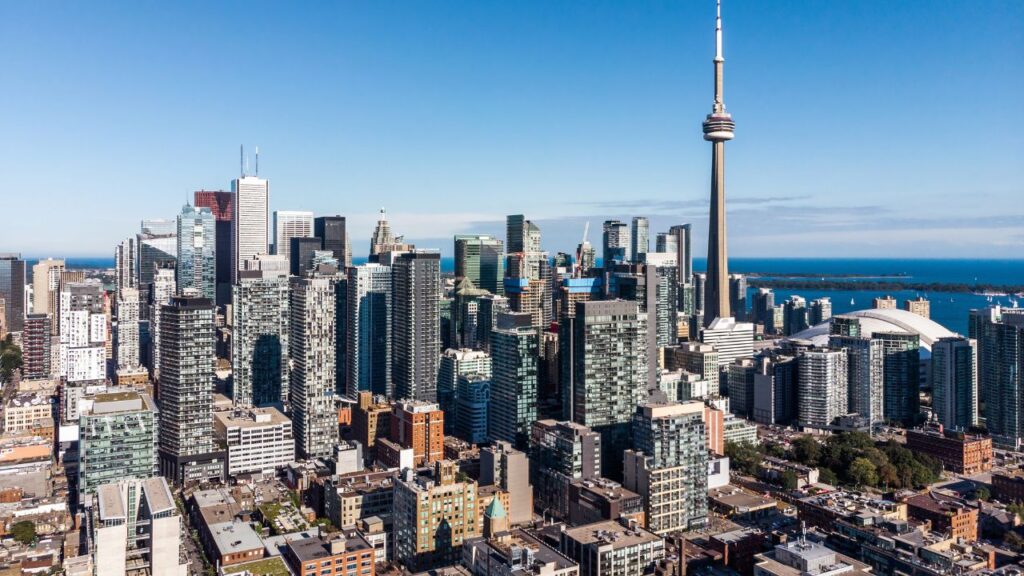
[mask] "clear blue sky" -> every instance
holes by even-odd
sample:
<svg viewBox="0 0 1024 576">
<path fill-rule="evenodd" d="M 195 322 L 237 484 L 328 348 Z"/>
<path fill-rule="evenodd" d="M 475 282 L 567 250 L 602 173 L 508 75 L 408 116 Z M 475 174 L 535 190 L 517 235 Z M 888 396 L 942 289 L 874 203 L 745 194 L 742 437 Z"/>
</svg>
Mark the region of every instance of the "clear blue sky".
<svg viewBox="0 0 1024 576">
<path fill-rule="evenodd" d="M 711 154 L 699 131 L 712 100 L 713 2 L 442 1 L 301 3 L 223 2 L 5 2 L 0 5 L 0 155 L 0 250 L 35 255 L 109 255 L 118 239 L 134 234 L 143 217 L 173 217 L 194 189 L 226 188 L 238 171 L 238 144 L 261 148 L 261 174 L 271 181 L 271 209 L 303 209 L 349 216 L 356 255 L 365 253 L 376 209 L 387 206 L 394 229 L 422 245 L 451 251 L 451 233 L 476 231 L 503 234 L 503 214 L 521 212 L 541 224 L 546 250 L 571 250 L 589 219 L 595 244 L 604 218 L 649 215 L 656 230 L 691 220 L 703 250 Z M 731 255 L 1024 257 L 1024 1 L 796 1 L 725 0 L 726 103 L 737 122 L 736 140 L 727 146 Z"/>
</svg>

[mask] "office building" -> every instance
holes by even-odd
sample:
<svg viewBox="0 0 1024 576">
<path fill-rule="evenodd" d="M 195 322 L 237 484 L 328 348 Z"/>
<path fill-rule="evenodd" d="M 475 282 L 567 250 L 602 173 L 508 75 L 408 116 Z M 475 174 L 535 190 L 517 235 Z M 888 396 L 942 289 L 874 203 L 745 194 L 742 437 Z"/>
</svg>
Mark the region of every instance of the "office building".
<svg viewBox="0 0 1024 576">
<path fill-rule="evenodd" d="M 492 439 L 506 441 L 519 448 L 525 448 L 528 442 L 531 423 L 537 419 L 539 350 L 540 340 L 538 331 L 531 326 L 529 316 L 525 314 L 512 313 L 499 315 L 498 326 L 491 335 L 492 368 L 489 425 Z"/>
<path fill-rule="evenodd" d="M 565 413 L 575 422 L 589 427 L 602 435 L 604 476 L 614 479 L 620 477 L 621 463 L 619 456 L 628 445 L 630 419 L 635 406 L 647 397 L 649 351 L 647 345 L 647 314 L 639 312 L 636 302 L 615 300 L 611 301 L 593 301 L 577 303 L 575 316 L 566 322 L 562 382 L 566 384 L 563 396 Z"/>
<path fill-rule="evenodd" d="M 299 576 L 324 576 L 332 574 L 336 576 L 374 576 L 374 547 L 361 536 L 352 531 L 330 536 L 316 536 L 288 541 L 283 555 L 287 562 L 292 574 Z"/>
<path fill-rule="evenodd" d="M 256 176 L 243 175 L 232 181 L 232 190 L 234 194 L 233 233 L 233 252 L 234 256 L 233 279 L 237 280 L 237 272 L 242 269 L 242 262 L 252 259 L 256 255 L 268 253 L 269 197 L 269 182 Z"/>
<path fill-rule="evenodd" d="M 214 431 L 219 441 L 223 442 L 227 450 L 227 474 L 233 478 L 243 474 L 264 474 L 273 476 L 277 470 L 292 464 L 295 460 L 295 441 L 290 420 L 275 407 L 245 408 L 214 412 Z"/>
<path fill-rule="evenodd" d="M 932 412 L 936 420 L 948 429 L 965 430 L 979 424 L 978 359 L 977 341 L 957 336 L 942 338 L 932 343 L 931 358 Z"/>
<path fill-rule="evenodd" d="M 742 418 L 752 419 L 754 410 L 754 381 L 759 368 L 758 363 L 752 358 L 738 358 L 726 368 L 728 395 L 731 413 Z"/>
<path fill-rule="evenodd" d="M 398 255 L 392 266 L 392 281 L 393 323 L 392 334 L 393 350 L 392 354 L 394 391 L 397 398 L 437 402 L 436 390 L 439 358 L 441 349 L 439 333 L 440 317 L 440 255 L 437 251 L 416 250 Z"/>
<path fill-rule="evenodd" d="M 871 337 L 881 341 L 883 358 L 883 416 L 888 421 L 899 422 L 909 426 L 915 424 L 919 420 L 920 336 L 916 333 L 875 331 Z"/>
<path fill-rule="evenodd" d="M 860 336 L 859 318 L 837 317 L 832 326 L 833 333 L 829 338 L 829 346 L 836 349 L 845 349 L 848 357 L 848 386 L 849 412 L 857 414 L 871 424 L 877 424 L 885 421 L 883 400 L 884 396 L 884 375 L 883 368 L 884 354 L 882 340 Z"/>
<path fill-rule="evenodd" d="M 213 300 L 216 296 L 216 250 L 215 219 L 208 208 L 197 208 L 186 204 L 177 218 L 177 250 L 176 283 L 177 293 L 182 294 L 189 289 L 195 289 L 200 296 Z"/>
<path fill-rule="evenodd" d="M 507 297 L 496 295 L 486 295 L 476 299 L 477 311 L 477 319 L 476 324 L 477 342 L 481 350 L 488 352 L 490 351 L 490 335 L 497 324 L 498 314 L 510 311 L 509 301 Z"/>
<path fill-rule="evenodd" d="M 289 370 L 290 351 L 289 346 L 290 320 L 289 279 L 283 272 L 242 270 L 237 273 L 238 280 L 233 289 L 231 313 L 232 317 L 231 357 L 232 369 L 232 397 L 236 406 L 262 406 L 284 402 L 288 398 L 290 377 Z"/>
<path fill-rule="evenodd" d="M 819 429 L 827 429 L 838 417 L 848 414 L 848 360 L 845 350 L 824 349 L 822 350 L 807 350 L 800 355 L 798 361 L 799 377 L 798 398 L 797 403 L 798 409 L 797 416 L 799 425 L 804 428 Z"/>
<path fill-rule="evenodd" d="M 560 553 L 579 563 L 579 576 L 641 576 L 655 572 L 655 568 L 666 556 L 664 539 L 626 519 L 616 521 L 610 520 L 568 528 L 560 533 Z"/>
<path fill-rule="evenodd" d="M 213 406 L 215 347 L 214 338 L 214 311 L 212 301 L 206 298 L 178 296 L 162 307 L 160 323 L 160 385 L 159 389 L 160 417 L 159 437 L 160 467 L 162 475 L 177 484 L 183 484 L 224 478 L 224 454 L 216 450 L 213 434 Z"/>
<path fill-rule="evenodd" d="M 700 527 L 707 523 L 707 486 L 708 452 L 705 445 L 704 404 L 698 400 L 683 403 L 645 404 L 637 407 L 633 419 L 633 448 L 624 452 L 624 487 L 644 496 L 646 527 L 659 536 Z"/>
<path fill-rule="evenodd" d="M 25 308 L 26 264 L 19 254 L 2 253 L 0 257 L 0 299 L 4 299 L 5 305 L 4 309 L 5 313 L 4 324 L 8 332 L 21 332 L 24 324 Z"/>
<path fill-rule="evenodd" d="M 1024 309 L 995 307 L 970 311 L 969 337 L 977 341 L 980 397 L 984 405 L 985 424 L 996 446 L 1016 449 L 1024 443 L 1024 351 Z"/>
<path fill-rule="evenodd" d="M 910 299 L 904 300 L 904 310 L 905 310 L 923 317 L 930 319 L 930 302 L 923 297 L 919 296 L 914 299 Z"/>
<path fill-rule="evenodd" d="M 510 505 L 508 512 L 509 522 L 513 525 L 522 525 L 531 523 L 533 519 L 533 488 L 530 482 L 530 462 L 525 452 L 514 449 L 510 443 L 499 440 L 494 445 L 480 449 L 480 486 L 493 485 L 508 493 Z"/>
<path fill-rule="evenodd" d="M 85 502 L 84 536 L 88 539 L 84 547 L 90 551 L 95 576 L 124 576 L 143 572 L 151 576 L 181 576 L 189 571 L 189 560 L 182 553 L 182 524 L 180 514 L 165 479 L 157 477 L 144 479 L 127 479 L 100 486 L 92 498 Z"/>
<path fill-rule="evenodd" d="M 656 234 L 655 252 L 660 253 L 665 253 L 674 255 L 677 254 L 678 248 L 678 239 L 676 235 L 670 232 L 662 232 Z"/>
<path fill-rule="evenodd" d="M 569 486 L 574 480 L 583 479 L 589 480 L 601 477 L 601 436 L 587 427 L 571 422 L 558 422 L 554 420 L 540 420 L 532 423 L 530 443 L 531 482 L 535 488 L 536 509 L 550 510 L 560 518 L 569 518 Z"/>
<path fill-rule="evenodd" d="M 319 238 L 305 237 L 289 238 L 290 246 L 288 253 L 289 269 L 292 276 L 305 276 L 316 268 L 316 263 L 317 255 L 321 250 L 321 242 Z"/>
<path fill-rule="evenodd" d="M 444 459 L 444 425 L 445 413 L 440 410 L 437 404 L 411 400 L 395 402 L 392 407 L 389 432 L 389 440 L 400 448 L 412 450 L 413 465 L 417 467 L 436 462 Z"/>
<path fill-rule="evenodd" d="M 304 211 L 294 211 L 278 210 L 273 212 L 273 224 L 274 254 L 290 258 L 291 238 L 314 238 L 314 217 L 312 212 Z M 322 249 L 322 240 L 316 244 Z"/>
<path fill-rule="evenodd" d="M 488 235 L 456 235 L 454 240 L 455 248 L 455 279 L 469 278 L 474 286 L 494 294 L 501 294 L 503 290 L 503 280 L 505 275 L 504 264 L 504 246 L 502 240 Z"/>
<path fill-rule="evenodd" d="M 234 207 L 235 194 L 230 191 L 211 191 L 201 190 L 194 193 L 194 206 L 208 208 L 214 217 L 215 223 L 216 286 L 216 305 L 221 308 L 231 301 L 231 289 L 235 259 L 233 251 L 234 242 L 233 231 Z"/>
<path fill-rule="evenodd" d="M 345 394 L 352 399 L 361 391 L 369 391 L 374 394 L 389 396 L 393 393 L 392 376 L 392 272 L 390 267 L 374 263 L 362 265 L 348 268 L 348 279 L 345 285 L 346 290 L 344 319 L 347 336 L 343 343 L 339 342 L 345 349 L 344 367 L 346 371 L 344 384 Z"/>
<path fill-rule="evenodd" d="M 157 269 L 169 268 L 173 271 L 176 266 L 177 256 L 177 224 L 176 220 L 155 219 L 142 221 L 140 231 L 136 236 L 136 246 L 138 262 L 136 269 L 138 276 L 136 287 L 140 290 L 140 302 L 152 302 L 151 291 Z M 140 317 L 147 321 L 150 309 L 143 309 L 140 313 Z"/>
<path fill-rule="evenodd" d="M 492 439 L 490 431 L 490 405 L 492 394 L 492 381 L 490 375 L 476 373 L 458 374 L 454 391 L 454 407 L 444 412 L 455 417 L 446 418 L 446 426 L 450 426 L 452 434 L 472 444 L 482 444 L 488 442 Z"/>
<path fill-rule="evenodd" d="M 52 353 L 51 316 L 47 314 L 33 314 L 26 315 L 22 337 L 22 375 L 27 380 L 42 379 L 49 378 L 52 372 Z"/>
<path fill-rule="evenodd" d="M 143 353 L 142 357 L 148 357 L 149 361 L 148 367 L 150 368 L 153 378 L 158 380 L 161 363 L 161 324 L 163 306 L 169 304 L 175 292 L 175 273 L 174 267 L 159 267 L 155 269 L 148 290 L 151 305 L 140 307 L 144 310 L 148 309 L 150 339 L 148 354 Z"/>
<path fill-rule="evenodd" d="M 62 275 L 65 271 L 65 261 L 48 258 L 40 260 L 32 266 L 32 279 L 32 313 L 39 314 L 50 314 L 55 320 L 58 316 L 59 296 Z M 130 238 L 118 246 L 115 252 L 115 269 L 116 273 L 115 284 L 118 289 L 125 287 L 135 287 L 136 277 L 134 268 L 136 264 L 135 246 L 134 239 Z M 56 321 L 52 327 L 56 329 Z"/>
<path fill-rule="evenodd" d="M 746 276 L 739 274 L 729 274 L 729 296 L 730 308 L 734 317 L 738 320 L 747 320 L 748 311 L 747 294 L 748 293 Z"/>
<path fill-rule="evenodd" d="M 608 270 L 614 264 L 623 263 L 627 263 L 630 258 L 631 242 L 629 225 L 617 220 L 609 220 L 604 222 L 603 227 L 602 252 L 603 267 Z"/>
<path fill-rule="evenodd" d="M 456 481 L 457 464 L 450 461 L 440 461 L 435 463 L 431 472 L 404 470 L 394 486 L 394 503 L 393 514 L 395 557 L 402 559 L 407 569 L 416 572 L 457 563 L 461 555 L 461 548 L 465 540 L 480 535 L 480 528 L 478 522 L 477 483 L 470 480 Z"/>
<path fill-rule="evenodd" d="M 697 342 L 685 342 L 676 347 L 666 349 L 665 354 L 666 368 L 671 371 L 680 370 L 699 375 L 707 384 L 709 396 L 718 396 L 720 392 L 720 368 L 722 364 L 719 351 L 714 345 Z"/>
<path fill-rule="evenodd" d="M 489 381 L 492 371 L 492 362 L 491 357 L 486 351 L 465 349 L 448 349 L 441 355 L 439 367 L 437 388 L 438 402 L 441 409 L 448 414 L 454 414 L 457 404 L 457 386 L 459 377 L 466 375 L 478 375 Z M 447 423 L 449 433 L 455 433 L 455 419 L 451 418 Z"/>
<path fill-rule="evenodd" d="M 139 324 L 139 312 L 141 308 L 138 289 L 126 287 L 118 290 L 117 300 L 116 353 L 116 365 L 119 370 L 140 368 L 141 364 Z"/>
<path fill-rule="evenodd" d="M 809 326 L 815 326 L 831 319 L 832 315 L 832 305 L 829 297 L 824 297 L 813 300 L 809 305 L 807 315 Z"/>
<path fill-rule="evenodd" d="M 86 494 L 93 494 L 100 485 L 115 483 L 126 478 L 145 479 L 157 475 L 158 471 L 157 447 L 159 415 L 153 401 L 148 395 L 130 391 L 97 394 L 90 398 L 91 402 L 84 402 L 78 421 L 79 431 L 78 489 L 80 502 L 87 502 Z"/>
<path fill-rule="evenodd" d="M 709 324 L 702 330 L 700 339 L 702 343 L 714 346 L 719 354 L 719 367 L 725 367 L 733 363 L 736 359 L 753 356 L 754 325 L 747 322 L 737 322 L 734 318 L 719 318 Z"/>
<path fill-rule="evenodd" d="M 630 261 L 638 263 L 644 261 L 642 257 L 650 251 L 649 232 L 649 220 L 645 217 L 637 216 L 632 218 L 632 223 L 630 239 L 631 240 L 630 255 Z"/>
<path fill-rule="evenodd" d="M 337 216 L 328 216 L 316 217 L 313 222 L 313 236 L 321 240 L 322 249 L 330 251 L 338 262 L 339 269 L 346 269 L 352 266 L 352 252 L 345 217 Z"/>
<path fill-rule="evenodd" d="M 106 360 L 107 320 L 104 310 L 105 295 L 102 284 L 97 281 L 65 283 L 61 293 L 60 316 L 60 374 L 69 382 L 104 380 L 106 376 Z"/>
<path fill-rule="evenodd" d="M 289 351 L 291 366 L 289 385 L 293 422 L 293 430 L 300 455 L 305 458 L 330 458 L 338 441 L 338 417 L 335 409 L 336 373 L 336 310 L 335 277 L 320 276 L 314 277 L 291 278 Z"/>
</svg>

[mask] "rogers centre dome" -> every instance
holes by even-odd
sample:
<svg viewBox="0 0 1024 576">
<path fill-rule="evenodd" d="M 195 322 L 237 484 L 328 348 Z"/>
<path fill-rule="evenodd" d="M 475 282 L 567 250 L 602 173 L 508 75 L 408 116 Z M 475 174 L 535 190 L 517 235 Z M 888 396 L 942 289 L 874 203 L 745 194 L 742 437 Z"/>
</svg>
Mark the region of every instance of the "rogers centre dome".
<svg viewBox="0 0 1024 576">
<path fill-rule="evenodd" d="M 920 346 L 930 354 L 932 345 L 937 339 L 957 335 L 934 321 L 905 310 L 897 309 L 867 309 L 842 314 L 838 316 L 859 318 L 862 336 L 870 336 L 875 332 L 901 332 L 918 334 L 920 340 Z M 816 346 L 827 346 L 831 327 L 830 320 L 800 332 L 789 337 L 790 340 L 808 340 Z"/>
</svg>

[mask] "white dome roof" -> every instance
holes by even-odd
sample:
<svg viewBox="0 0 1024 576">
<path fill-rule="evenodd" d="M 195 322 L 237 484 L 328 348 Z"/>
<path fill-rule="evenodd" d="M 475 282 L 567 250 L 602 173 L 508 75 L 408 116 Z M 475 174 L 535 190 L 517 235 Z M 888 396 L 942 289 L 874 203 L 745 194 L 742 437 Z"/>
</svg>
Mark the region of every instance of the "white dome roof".
<svg viewBox="0 0 1024 576">
<path fill-rule="evenodd" d="M 944 337 L 950 337 L 958 335 L 933 321 L 908 311 L 897 309 L 867 309 L 838 315 L 846 317 L 856 317 L 860 319 L 861 332 L 863 336 L 870 336 L 876 332 L 903 332 L 917 334 L 920 338 L 920 345 L 930 353 L 933 342 Z M 816 346 L 827 346 L 831 327 L 831 319 L 793 335 L 788 339 L 798 339 L 809 340 Z"/>
</svg>

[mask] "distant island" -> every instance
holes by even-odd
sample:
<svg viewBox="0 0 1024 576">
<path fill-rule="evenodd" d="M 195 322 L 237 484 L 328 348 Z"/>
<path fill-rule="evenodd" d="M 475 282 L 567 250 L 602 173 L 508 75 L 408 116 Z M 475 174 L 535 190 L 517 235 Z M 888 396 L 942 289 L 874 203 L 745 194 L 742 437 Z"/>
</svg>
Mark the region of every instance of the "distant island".
<svg viewBox="0 0 1024 576">
<path fill-rule="evenodd" d="M 866 291 L 888 292 L 903 291 L 957 293 L 970 293 L 985 296 L 996 296 L 1015 295 L 1024 297 L 1024 285 L 1001 285 L 985 283 L 974 284 L 933 282 L 929 283 L 889 280 L 849 280 L 858 276 L 817 275 L 805 274 L 800 277 L 781 277 L 775 274 L 760 276 L 748 275 L 748 286 L 756 288 L 775 288 L 797 290 Z M 878 278 L 876 275 L 862 278 Z"/>
</svg>

